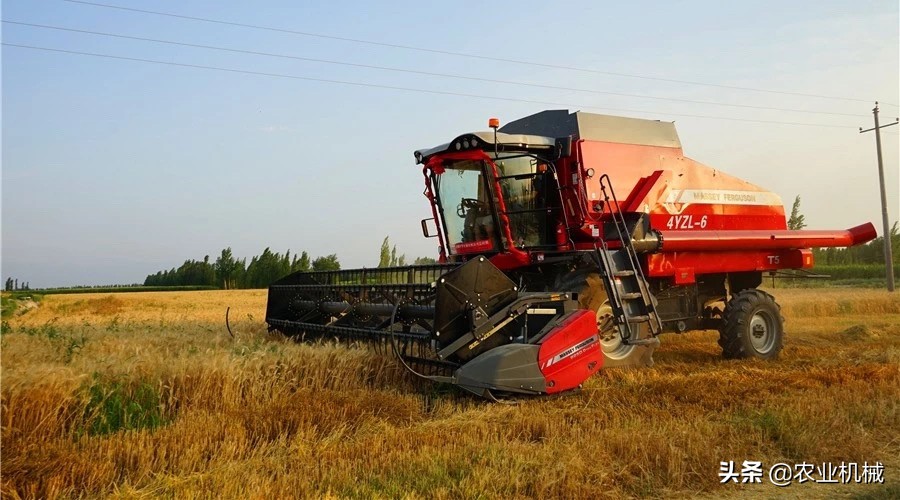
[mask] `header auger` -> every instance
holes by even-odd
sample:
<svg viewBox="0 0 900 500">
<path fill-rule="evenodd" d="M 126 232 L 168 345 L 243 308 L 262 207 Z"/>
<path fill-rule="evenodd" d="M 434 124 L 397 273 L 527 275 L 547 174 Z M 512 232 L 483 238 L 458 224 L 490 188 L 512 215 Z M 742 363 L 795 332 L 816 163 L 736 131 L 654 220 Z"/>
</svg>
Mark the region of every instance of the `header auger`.
<svg viewBox="0 0 900 500">
<path fill-rule="evenodd" d="M 266 318 L 269 328 L 303 339 L 334 338 L 387 344 L 409 370 L 425 379 L 453 384 L 492 400 L 498 394 L 552 394 L 575 388 L 602 367 L 650 366 L 660 333 L 717 328 L 725 357 L 775 359 L 783 344 L 783 320 L 774 297 L 758 289 L 764 273 L 813 267 L 812 247 L 852 246 L 876 237 L 870 222 L 844 231 L 787 231 L 783 204 L 776 194 L 685 157 L 673 123 L 562 111 L 544 111 L 501 127 L 493 118 L 490 131 L 464 134 L 440 146 L 415 152 L 416 163 L 422 166 L 432 217 L 421 222 L 424 236 L 438 238 L 440 264 L 292 274 L 270 285 Z"/>
</svg>

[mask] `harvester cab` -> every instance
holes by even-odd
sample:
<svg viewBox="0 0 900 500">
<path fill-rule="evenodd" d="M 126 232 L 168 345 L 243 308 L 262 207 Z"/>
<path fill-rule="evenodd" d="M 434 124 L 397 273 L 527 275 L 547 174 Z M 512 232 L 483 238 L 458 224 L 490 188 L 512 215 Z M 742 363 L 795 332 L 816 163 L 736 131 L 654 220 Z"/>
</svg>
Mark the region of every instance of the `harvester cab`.
<svg viewBox="0 0 900 500">
<path fill-rule="evenodd" d="M 729 358 L 775 358 L 783 345 L 783 319 L 773 296 L 758 289 L 764 273 L 813 267 L 812 247 L 852 246 L 876 237 L 870 222 L 844 231 L 787 231 L 784 208 L 778 195 L 684 156 L 674 123 L 564 111 L 546 111 L 500 126 L 493 118 L 490 131 L 464 134 L 434 148 L 415 151 L 416 164 L 421 165 L 436 235 L 422 222 L 424 236 L 438 238 L 439 264 L 386 268 L 294 273 L 270 285 L 266 319 L 270 328 L 306 340 L 333 338 L 387 344 L 406 368 L 424 379 L 452 384 L 489 399 L 501 394 L 550 394 L 575 388 L 602 367 L 650 366 L 660 333 L 718 328 L 723 354 Z"/>
<path fill-rule="evenodd" d="M 424 165 L 426 179 L 426 194 L 432 202 L 435 220 L 440 220 L 441 260 L 464 261 L 471 256 L 504 253 L 523 259 L 523 250 L 556 249 L 556 228 L 553 215 L 559 210 L 558 183 L 554 161 L 560 156 L 557 142 L 544 137 L 483 132 L 462 135 L 446 144 L 427 150 L 416 151 L 416 160 Z"/>
</svg>

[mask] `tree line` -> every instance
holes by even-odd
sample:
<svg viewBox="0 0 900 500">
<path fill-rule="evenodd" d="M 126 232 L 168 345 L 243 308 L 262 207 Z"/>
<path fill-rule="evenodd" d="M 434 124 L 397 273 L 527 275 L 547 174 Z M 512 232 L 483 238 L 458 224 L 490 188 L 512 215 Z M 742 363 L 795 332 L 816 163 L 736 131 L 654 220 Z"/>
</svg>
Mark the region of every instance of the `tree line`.
<svg viewBox="0 0 900 500">
<path fill-rule="evenodd" d="M 224 249 L 215 261 L 211 261 L 208 255 L 201 260 L 186 260 L 181 266 L 148 275 L 144 282 L 144 286 L 211 286 L 228 289 L 266 288 L 273 282 L 294 272 L 324 271 L 341 270 L 341 264 L 336 254 L 332 254 L 313 258 L 305 251 L 293 254 L 288 250 L 282 254 L 267 248 L 260 255 L 252 257 L 248 263 L 246 258 L 239 259 L 234 257 L 232 250 L 228 247 Z M 395 245 L 391 245 L 387 236 L 382 243 L 379 256 L 378 267 L 406 266 L 406 256 L 398 253 Z M 421 257 L 414 260 L 415 265 L 435 263 L 435 258 Z"/>
<path fill-rule="evenodd" d="M 340 263 L 336 254 L 322 256 L 312 259 L 306 251 L 292 255 L 290 249 L 282 254 L 267 248 L 258 256 L 253 256 L 248 263 L 246 258 L 235 258 L 230 247 L 223 250 L 214 263 L 207 254 L 202 260 L 186 260 L 181 266 L 149 275 L 144 282 L 144 286 L 213 286 L 225 289 L 254 288 L 264 288 L 274 281 L 294 272 L 301 271 L 317 271 L 340 270 Z"/>
<path fill-rule="evenodd" d="M 388 267 L 395 267 L 407 265 L 407 259 L 405 254 L 398 254 L 396 245 L 391 246 L 389 237 L 385 237 L 381 245 L 378 266 L 379 268 Z M 412 265 L 424 265 L 437 263 L 436 259 L 429 257 L 419 257 L 413 261 Z"/>
<path fill-rule="evenodd" d="M 4 291 L 30 290 L 30 283 L 23 281 L 20 286 L 19 280 L 9 277 L 5 282 Z"/>
</svg>

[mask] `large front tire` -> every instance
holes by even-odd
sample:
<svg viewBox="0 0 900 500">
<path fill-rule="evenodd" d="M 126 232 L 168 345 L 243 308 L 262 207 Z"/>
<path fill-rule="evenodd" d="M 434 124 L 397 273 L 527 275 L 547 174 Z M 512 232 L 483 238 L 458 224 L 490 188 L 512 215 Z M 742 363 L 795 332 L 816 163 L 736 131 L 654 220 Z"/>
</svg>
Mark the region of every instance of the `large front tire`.
<svg viewBox="0 0 900 500">
<path fill-rule="evenodd" d="M 579 303 L 582 308 L 595 311 L 597 315 L 598 332 L 604 357 L 604 363 L 603 368 L 634 367 L 653 367 L 653 353 L 658 345 L 658 341 L 645 345 L 627 345 L 622 343 L 618 328 L 613 321 L 612 310 L 600 276 L 595 273 L 587 275 L 579 294 Z M 648 328 L 643 324 L 634 331 L 636 339 L 643 339 L 648 337 Z"/>
<path fill-rule="evenodd" d="M 720 331 L 719 345 L 723 348 L 723 356 L 728 359 L 737 359 L 754 357 L 769 360 L 777 358 L 783 346 L 784 330 L 783 326 L 784 320 L 780 312 L 780 308 L 771 295 L 758 289 L 746 289 L 732 295 L 723 314 L 723 321 Z"/>
</svg>

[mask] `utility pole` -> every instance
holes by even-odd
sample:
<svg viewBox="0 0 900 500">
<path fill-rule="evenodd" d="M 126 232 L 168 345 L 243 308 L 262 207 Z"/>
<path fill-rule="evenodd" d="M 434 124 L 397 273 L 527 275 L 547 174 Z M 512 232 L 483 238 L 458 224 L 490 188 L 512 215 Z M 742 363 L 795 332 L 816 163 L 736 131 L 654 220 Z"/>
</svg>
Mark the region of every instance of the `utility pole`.
<svg viewBox="0 0 900 500">
<path fill-rule="evenodd" d="M 885 186 L 880 131 L 880 129 L 895 125 L 900 121 L 899 117 L 894 122 L 884 125 L 879 125 L 879 114 L 878 102 L 876 101 L 873 111 L 875 127 L 864 130 L 860 127 L 860 133 L 875 131 L 879 178 L 882 209 L 884 252 L 886 268 L 887 288 L 889 292 L 893 292 L 895 288 L 893 270 L 892 245 L 889 224 Z"/>
</svg>

